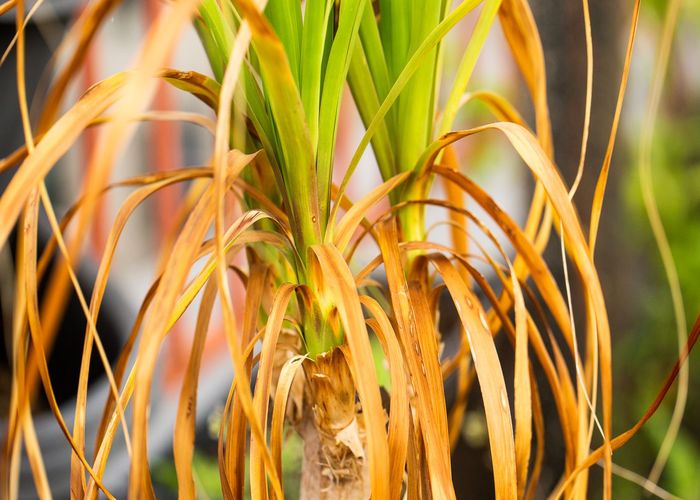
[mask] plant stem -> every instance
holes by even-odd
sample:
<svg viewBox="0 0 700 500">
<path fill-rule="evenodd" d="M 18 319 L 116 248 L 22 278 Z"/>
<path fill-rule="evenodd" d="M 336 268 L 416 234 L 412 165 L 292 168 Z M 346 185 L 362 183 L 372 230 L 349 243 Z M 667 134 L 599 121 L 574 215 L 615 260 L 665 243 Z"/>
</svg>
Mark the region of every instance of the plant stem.
<svg viewBox="0 0 700 500">
<path fill-rule="evenodd" d="M 398 212 L 398 216 L 401 233 L 402 241 L 424 241 L 426 236 L 425 231 L 425 205 L 418 203 L 410 203 Z M 408 202 L 421 200 L 426 198 L 429 187 L 429 179 L 421 179 L 408 185 L 402 199 Z M 409 265 L 420 252 L 416 250 L 407 253 L 408 261 Z M 411 268 L 410 264 L 407 268 Z"/>
<path fill-rule="evenodd" d="M 300 498 L 329 500 L 342 499 L 368 499 L 370 492 L 369 469 L 365 454 L 366 438 L 358 419 L 358 406 L 355 402 L 356 389 L 345 358 L 339 348 L 322 355 L 314 361 L 309 360 L 304 363 L 311 390 L 305 396 L 303 415 L 297 429 L 304 441 Z"/>
</svg>

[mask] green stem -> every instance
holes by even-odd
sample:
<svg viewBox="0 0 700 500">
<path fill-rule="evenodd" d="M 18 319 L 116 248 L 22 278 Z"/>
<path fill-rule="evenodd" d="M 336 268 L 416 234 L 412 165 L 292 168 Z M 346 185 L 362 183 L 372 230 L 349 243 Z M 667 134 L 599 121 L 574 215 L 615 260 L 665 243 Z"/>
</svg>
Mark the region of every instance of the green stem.
<svg viewBox="0 0 700 500">
<path fill-rule="evenodd" d="M 425 205 L 420 203 L 410 203 L 398 211 L 398 218 L 402 241 L 424 241 L 426 237 L 425 226 Z M 431 179 L 427 178 L 423 178 L 422 180 L 413 182 L 408 186 L 402 197 L 403 200 L 408 202 L 422 200 L 426 198 L 430 185 Z M 420 250 L 412 250 L 406 253 L 407 261 L 406 269 L 412 269 L 414 259 L 424 252 Z"/>
</svg>

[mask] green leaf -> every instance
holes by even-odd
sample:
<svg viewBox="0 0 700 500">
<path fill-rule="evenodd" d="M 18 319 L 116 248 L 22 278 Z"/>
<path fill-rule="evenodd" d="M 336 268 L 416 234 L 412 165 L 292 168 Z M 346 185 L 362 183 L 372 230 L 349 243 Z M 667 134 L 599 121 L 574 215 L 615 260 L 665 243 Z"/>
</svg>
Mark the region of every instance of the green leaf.
<svg viewBox="0 0 700 500">
<path fill-rule="evenodd" d="M 341 195 L 344 190 L 371 139 L 377 131 L 390 108 L 399 96 L 413 74 L 420 68 L 426 57 L 431 51 L 456 24 L 479 4 L 482 0 L 465 0 L 441 21 L 422 42 L 405 66 L 372 120 L 367 126 L 366 132 L 357 148 L 349 165 L 340 188 Z"/>
<path fill-rule="evenodd" d="M 348 82 L 357 108 L 363 122 L 368 124 L 379 109 L 380 103 L 374 83 L 367 71 L 367 61 L 362 45 L 356 45 L 355 54 L 352 59 L 348 75 Z M 386 180 L 394 176 L 394 157 L 391 139 L 385 121 L 379 125 L 377 132 L 372 139 L 372 145 L 382 178 Z"/>
<path fill-rule="evenodd" d="M 316 158 L 317 172 L 319 183 L 319 193 L 329 193 L 324 197 L 325 203 L 321 202 L 320 211 L 324 218 L 323 229 L 328 212 L 328 201 L 330 197 L 330 187 L 332 180 L 333 163 L 337 128 L 344 86 L 351 60 L 366 0 L 346 0 L 341 2 L 337 31 L 331 49 L 326 69 L 321 100 L 319 123 L 319 139 Z"/>
<path fill-rule="evenodd" d="M 384 99 L 389 91 L 391 85 L 390 82 L 389 70 L 387 64 L 380 34 L 372 7 L 370 2 L 366 2 L 359 33 L 367 63 L 368 68 L 378 95 L 380 99 Z"/>
<path fill-rule="evenodd" d="M 224 61 L 225 55 L 220 49 L 211 31 L 205 21 L 201 18 L 195 18 L 193 22 L 211 67 L 214 75 L 217 81 L 222 81 L 224 70 L 225 65 Z"/>
<path fill-rule="evenodd" d="M 305 259 L 307 247 L 321 240 L 320 219 L 319 206 L 323 206 L 326 193 L 318 190 L 314 158 L 301 100 L 284 47 L 270 24 L 250 0 L 240 0 L 236 3 L 248 22 L 252 33 L 252 44 L 256 54 L 264 89 L 273 119 L 279 146 L 275 148 L 280 163 L 286 197 L 289 204 L 290 220 L 300 255 Z"/>
<path fill-rule="evenodd" d="M 398 124 L 397 136 L 401 138 L 401 147 L 397 148 L 397 160 L 400 169 L 405 171 L 410 169 L 432 137 L 436 75 L 436 65 L 437 45 L 427 51 L 421 64 L 422 70 L 414 73 L 406 85 L 399 99 Z M 412 16 L 409 28 L 411 35 L 409 50 L 409 54 L 413 54 L 440 21 L 441 5 L 439 0 L 411 0 L 412 7 L 411 11 Z"/>
<path fill-rule="evenodd" d="M 446 104 L 440 126 L 440 135 L 448 132 L 451 130 L 462 96 L 465 92 L 477 60 L 482 51 L 484 44 L 493 24 L 502 0 L 486 0 L 459 66 L 456 77 Z"/>
<path fill-rule="evenodd" d="M 380 9 L 381 15 L 379 24 L 382 43 L 386 49 L 387 61 L 392 77 L 395 78 L 402 72 L 408 59 L 410 19 L 410 1 L 404 0 L 380 0 Z"/>
<path fill-rule="evenodd" d="M 300 63 L 301 81 L 300 91 L 312 145 L 315 152 L 318 139 L 318 125 L 322 76 L 322 69 L 324 64 L 325 44 L 330 15 L 332 11 L 332 0 L 307 0 L 306 5 L 304 23 L 302 33 L 302 51 L 303 57 Z"/>
<path fill-rule="evenodd" d="M 300 79 L 301 38 L 302 27 L 301 4 L 300 0 L 269 0 L 265 10 L 265 14 L 283 45 L 289 62 L 289 66 L 294 79 L 298 87 Z"/>
<path fill-rule="evenodd" d="M 228 62 L 230 52 L 233 45 L 234 36 L 234 32 L 221 10 L 216 0 L 203 0 L 199 8 L 199 14 L 201 18 L 201 22 L 195 24 L 202 39 L 215 76 L 218 81 L 222 80 L 224 70 Z M 203 27 L 198 27 L 199 23 Z"/>
</svg>

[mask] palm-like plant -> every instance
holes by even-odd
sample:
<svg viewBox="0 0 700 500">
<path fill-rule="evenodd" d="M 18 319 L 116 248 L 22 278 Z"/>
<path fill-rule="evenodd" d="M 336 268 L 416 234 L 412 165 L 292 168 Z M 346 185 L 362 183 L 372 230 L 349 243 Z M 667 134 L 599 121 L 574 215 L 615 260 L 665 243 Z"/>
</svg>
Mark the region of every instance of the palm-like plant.
<svg viewBox="0 0 700 500">
<path fill-rule="evenodd" d="M 191 352 L 181 392 L 174 437 L 174 456 L 181 497 L 195 497 L 192 464 L 197 384 L 209 320 L 218 297 L 235 375 L 222 418 L 219 452 L 221 487 L 226 498 L 242 498 L 246 480 L 253 498 L 283 497 L 281 453 L 286 423 L 305 440 L 301 489 L 306 498 L 429 498 L 454 498 L 449 450 L 458 435 L 467 395 L 477 379 L 484 404 L 497 499 L 534 496 L 544 455 L 543 416 L 534 368 L 541 369 L 556 403 L 565 454 L 564 473 L 554 492 L 582 498 L 587 494 L 587 469 L 599 459 L 604 460 L 606 493 L 610 495 L 611 451 L 634 433 L 613 440 L 610 338 L 605 304 L 593 259 L 597 220 L 586 238 L 568 191 L 553 162 L 543 55 L 535 24 L 526 0 L 464 0 L 453 7 L 447 0 L 232 0 L 181 0 L 168 6 L 151 29 L 134 69 L 98 83 L 57 119 L 60 102 L 98 27 L 119 1 L 99 0 L 90 3 L 69 36 L 68 62 L 58 74 L 35 132 L 25 117 L 27 145 L 2 164 L 22 163 L 0 202 L 0 245 L 18 220 L 21 228 L 14 327 L 14 388 L 8 437 L 5 492 L 11 493 L 19 440 L 24 436 L 39 491 L 46 494 L 41 455 L 31 439 L 30 396 L 39 376 L 73 451 L 72 495 L 93 498 L 103 486 L 102 474 L 120 424 L 132 449 L 129 497 L 142 498 L 152 491 L 147 455 L 147 421 L 153 375 L 163 338 L 198 294 L 201 298 Z M 126 220 L 146 198 L 174 183 L 189 183 L 177 232 L 140 311 L 130 339 L 114 368 L 105 361 L 95 324 L 114 252 Z M 59 298 L 74 279 L 71 269 L 100 195 L 115 185 L 135 186 L 112 225 L 90 302 L 81 296 L 88 321 L 75 419 L 71 430 L 53 398 L 45 360 L 61 305 L 59 300 L 39 311 L 37 283 L 57 247 L 68 264 L 53 272 L 51 285 Z M 173 118 L 143 111 L 157 78 L 197 97 L 213 109 L 217 119 L 175 115 L 211 127 L 216 141 L 209 166 L 176 169 L 107 185 L 114 157 L 134 120 Z M 492 130 L 500 131 L 533 173 L 536 185 L 526 226 L 521 229 L 480 186 L 461 172 L 453 143 Z M 479 55 L 497 16 L 529 90 L 535 110 L 534 132 L 505 98 L 491 91 L 466 91 Z M 82 195 L 61 222 L 57 221 L 42 180 L 86 127 L 105 125 Z M 569 305 L 542 256 L 554 226 L 581 280 L 586 300 L 586 328 L 578 340 Z M 93 343 L 102 356 L 111 386 L 92 461 L 85 453 L 85 398 Z M 213 77 L 162 68 L 179 31 L 192 18 L 212 68 Z M 347 166 L 335 160 L 341 104 L 346 81 L 367 131 Z M 445 288 L 458 312 L 462 336 L 460 351 L 442 359 L 437 303 Z M 344 190 L 370 143 L 383 181 L 360 200 L 349 201 Z M 481 5 L 478 18 L 456 71 L 444 67 L 442 53 L 444 36 Z M 427 240 L 424 212 L 427 205 L 446 208 L 453 228 L 450 246 Z M 468 247 L 467 223 L 495 243 L 496 256 L 474 243 L 498 280 L 497 288 L 476 269 Z M 481 99 L 499 121 L 464 130 L 452 129 L 460 107 Z M 377 337 L 391 377 L 389 405 L 383 406 L 370 343 Z M 493 337 L 504 334 L 515 348 L 514 379 L 510 396 Z M 38 258 L 35 230 L 40 203 L 48 213 L 56 238 Z M 376 241 L 381 251 L 369 265 L 354 274 L 350 266 L 356 249 L 366 237 Z M 506 252 L 485 222 L 466 208 L 465 195 L 481 207 L 515 248 L 515 257 Z M 450 414 L 446 408 L 442 380 L 456 372 L 459 401 Z M 246 284 L 245 304 L 234 303 L 229 289 L 230 269 Z M 618 106 L 619 115 L 636 25 L 637 2 Z M 366 220 L 370 209 L 386 197 L 391 207 L 374 221 Z M 440 83 L 445 73 L 455 81 L 441 107 Z M 22 29 L 18 31 L 18 83 L 23 88 Z M 431 199 L 431 187 L 436 178 L 445 184 L 447 197 Z M 245 251 L 248 270 L 235 269 L 231 259 Z M 233 198 L 244 212 L 234 220 L 225 208 Z M 78 222 L 68 242 L 62 236 L 73 218 Z M 333 185 L 334 168 L 344 169 L 343 183 Z M 383 264 L 386 286 L 371 278 Z M 604 186 L 604 182 L 592 210 L 599 217 Z M 596 419 L 600 387 L 602 423 Z M 131 423 L 124 412 L 133 399 Z"/>
</svg>

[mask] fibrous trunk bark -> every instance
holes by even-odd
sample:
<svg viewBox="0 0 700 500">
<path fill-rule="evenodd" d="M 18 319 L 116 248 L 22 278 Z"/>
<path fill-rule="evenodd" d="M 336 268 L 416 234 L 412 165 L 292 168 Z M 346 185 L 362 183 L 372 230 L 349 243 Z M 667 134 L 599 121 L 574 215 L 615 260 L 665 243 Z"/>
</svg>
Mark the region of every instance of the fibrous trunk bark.
<svg viewBox="0 0 700 500">
<path fill-rule="evenodd" d="M 368 466 L 365 456 L 366 440 L 354 384 L 344 356 L 338 348 L 330 353 L 318 356 L 316 361 L 309 361 L 305 367 L 309 389 L 305 397 L 303 417 L 296 427 L 304 442 L 300 495 L 301 500 L 361 500 L 369 498 L 370 487 Z"/>
</svg>

